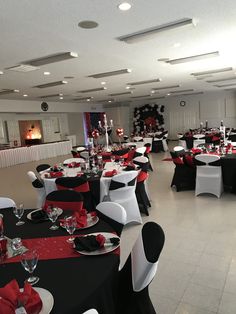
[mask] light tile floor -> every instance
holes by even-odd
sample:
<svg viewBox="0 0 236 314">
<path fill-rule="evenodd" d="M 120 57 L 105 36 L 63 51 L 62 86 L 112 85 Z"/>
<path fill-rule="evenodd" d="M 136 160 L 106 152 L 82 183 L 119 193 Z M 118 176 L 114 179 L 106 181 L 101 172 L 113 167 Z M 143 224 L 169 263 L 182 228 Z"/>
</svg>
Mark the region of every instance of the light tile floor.
<svg viewBox="0 0 236 314">
<path fill-rule="evenodd" d="M 143 221 L 155 221 L 160 224 L 165 232 L 166 240 L 160 259 L 157 273 L 149 287 L 152 300 L 158 314 L 236 314 L 236 196 L 235 194 L 223 193 L 220 199 L 210 195 L 194 196 L 194 191 L 186 191 L 176 192 L 170 185 L 173 174 L 174 165 L 169 161 L 162 161 L 164 157 L 169 157 L 169 153 L 150 154 L 154 171 L 150 173 L 148 187 L 152 205 L 149 217 L 143 216 Z M 71 156 L 61 156 L 61 157 L 0 169 L 0 196 L 7 196 L 12 198 L 17 202 L 24 202 L 26 209 L 35 207 L 36 194 L 32 187 L 26 174 L 30 170 L 35 170 L 36 165 L 46 162 L 52 164 L 62 161 Z M 122 250 L 121 265 L 124 263 L 141 228 L 141 225 L 127 225 L 122 233 L 121 246 Z"/>
</svg>

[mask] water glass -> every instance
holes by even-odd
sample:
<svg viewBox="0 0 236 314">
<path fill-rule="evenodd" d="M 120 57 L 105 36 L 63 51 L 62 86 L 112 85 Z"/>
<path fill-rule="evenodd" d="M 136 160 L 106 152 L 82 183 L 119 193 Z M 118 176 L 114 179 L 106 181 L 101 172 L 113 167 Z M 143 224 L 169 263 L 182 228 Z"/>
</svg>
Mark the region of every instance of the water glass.
<svg viewBox="0 0 236 314">
<path fill-rule="evenodd" d="M 28 272 L 29 272 L 30 276 L 26 281 L 32 285 L 36 284 L 39 280 L 39 277 L 33 276 L 33 273 L 37 265 L 38 261 L 38 255 L 37 251 L 33 249 L 34 250 L 29 250 L 22 254 L 21 255 L 21 263 L 24 269 Z"/>
<path fill-rule="evenodd" d="M 56 207 L 48 206 L 46 211 L 48 216 L 48 217 L 53 224 L 52 225 L 50 228 L 52 230 L 57 230 L 59 228 L 55 223 L 58 217 L 58 208 Z"/>
<path fill-rule="evenodd" d="M 116 160 L 114 155 L 111 155 L 110 160 L 111 158 L 111 162 L 113 163 L 114 166 L 115 160 Z"/>
<path fill-rule="evenodd" d="M 68 233 L 72 236 L 72 235 L 76 229 L 77 225 L 76 217 L 74 216 L 66 216 L 65 219 L 65 223 L 64 225 Z M 67 241 L 69 243 L 73 243 L 74 239 L 74 237 L 70 237 Z"/>
<path fill-rule="evenodd" d="M 23 217 L 24 211 L 24 205 L 22 204 L 17 205 L 19 206 L 13 207 L 13 212 L 18 219 L 18 222 L 15 224 L 18 226 L 22 225 L 26 222 L 22 221 L 21 220 L 22 215 Z"/>
<path fill-rule="evenodd" d="M 22 250 L 22 243 L 21 238 L 15 238 L 11 240 L 11 247 L 14 252 L 18 252 Z"/>
</svg>

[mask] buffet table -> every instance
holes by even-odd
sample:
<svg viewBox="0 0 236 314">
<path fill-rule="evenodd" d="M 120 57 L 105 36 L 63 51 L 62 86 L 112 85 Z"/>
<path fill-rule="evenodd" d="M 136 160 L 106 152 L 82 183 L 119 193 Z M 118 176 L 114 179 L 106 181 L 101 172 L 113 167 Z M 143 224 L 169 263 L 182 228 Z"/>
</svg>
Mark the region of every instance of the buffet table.
<svg viewBox="0 0 236 314">
<path fill-rule="evenodd" d="M 25 224 L 19 227 L 15 226 L 16 220 L 11 209 L 0 211 L 4 215 L 5 231 L 5 236 L 10 238 L 21 237 L 24 245 L 29 248 L 29 243 L 36 243 L 32 248 L 37 248 L 40 257 L 36 268 L 34 274 L 40 278 L 38 283 L 33 287 L 40 287 L 46 289 L 53 295 L 54 301 L 54 305 L 51 314 L 80 314 L 91 308 L 96 308 L 100 313 L 107 314 L 115 314 L 115 295 L 119 262 L 119 248 L 107 254 L 88 256 L 78 253 L 73 249 L 72 244 L 67 243 L 66 240 L 69 236 L 64 228 L 60 228 L 55 231 L 50 230 L 51 222 L 47 221 L 38 223 L 34 223 L 26 218 L 30 210 L 27 210 L 23 217 Z M 23 268 L 19 261 L 0 264 L 0 275 L 1 281 L 0 286 L 2 287 L 10 281 L 16 279 L 21 288 L 24 281 L 29 275 Z M 112 228 L 100 219 L 97 224 L 86 229 L 76 231 L 73 235 L 83 234 L 87 234 L 95 232 L 113 232 Z M 36 245 L 40 241 L 51 242 L 51 251 L 48 245 L 39 247 Z M 49 258 L 42 257 L 49 251 L 56 255 Z M 63 256 L 63 251 L 62 246 L 69 252 L 69 256 Z M 58 258 L 58 252 L 62 250 L 62 256 Z M 62 244 L 61 249 L 57 244 Z"/>
<path fill-rule="evenodd" d="M 0 168 L 2 168 L 33 161 L 37 161 L 43 159 L 44 159 L 70 154 L 72 149 L 71 141 L 66 141 L 56 142 L 50 143 L 37 145 L 14 148 L 4 150 L 0 150 Z"/>
</svg>

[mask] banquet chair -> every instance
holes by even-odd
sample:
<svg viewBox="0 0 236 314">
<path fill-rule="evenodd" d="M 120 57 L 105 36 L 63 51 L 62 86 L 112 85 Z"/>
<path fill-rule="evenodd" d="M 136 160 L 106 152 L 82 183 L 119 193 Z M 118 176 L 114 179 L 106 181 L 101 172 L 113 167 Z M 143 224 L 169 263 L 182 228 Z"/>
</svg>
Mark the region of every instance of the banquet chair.
<svg viewBox="0 0 236 314">
<path fill-rule="evenodd" d="M 144 146 L 142 147 L 140 147 L 136 148 L 134 156 L 134 158 L 140 156 L 144 156 L 144 155 L 146 151 L 146 147 Z"/>
<path fill-rule="evenodd" d="M 180 146 L 184 147 L 185 151 L 187 149 L 186 142 L 183 134 L 182 133 L 178 133 L 177 136 L 177 137 L 179 141 L 177 142 L 179 142 L 179 146 Z"/>
<path fill-rule="evenodd" d="M 92 211 L 95 210 L 95 203 L 91 193 L 90 188 L 87 178 L 83 176 L 81 177 L 60 177 L 55 180 L 56 186 L 57 186 L 57 190 L 73 190 L 82 194 L 84 203 L 83 204 L 84 208 L 88 210 L 88 211 Z"/>
<path fill-rule="evenodd" d="M 16 205 L 14 201 L 14 200 L 11 199 L 6 197 L 0 197 L 0 209 L 11 208 L 16 207 Z"/>
<path fill-rule="evenodd" d="M 138 203 L 140 206 L 140 211 L 144 213 L 148 216 L 149 216 L 148 207 L 151 207 L 150 201 L 147 194 L 146 189 L 146 184 L 148 177 L 149 162 L 148 158 L 144 156 L 140 156 L 133 159 L 133 163 L 139 166 L 141 169 L 137 177 L 137 182 L 135 192 Z"/>
<path fill-rule="evenodd" d="M 143 142 L 143 137 L 139 136 L 135 136 L 134 138 L 133 136 L 133 141 L 136 142 Z"/>
<path fill-rule="evenodd" d="M 125 161 L 128 157 L 129 148 L 125 148 L 121 149 L 112 151 L 112 155 L 114 155 L 117 161 L 118 160 L 120 159 L 118 158 L 124 158 Z"/>
<path fill-rule="evenodd" d="M 98 215 L 100 218 L 111 226 L 117 234 L 119 236 L 120 236 L 124 226 L 126 223 L 127 215 L 125 209 L 120 204 L 113 202 L 102 202 L 98 204 L 96 208 L 99 213 Z"/>
<path fill-rule="evenodd" d="M 155 137 L 153 137 L 152 146 L 152 152 L 153 152 L 157 153 L 162 151 L 164 152 L 168 150 L 167 141 L 166 143 L 166 138 L 165 134 L 161 133 L 160 135 L 155 135 Z"/>
<path fill-rule="evenodd" d="M 190 190 L 194 190 L 195 188 L 196 174 L 196 167 L 185 164 L 183 160 L 176 152 L 170 150 L 170 154 L 172 158 L 172 160 L 175 166 L 174 171 L 174 173 L 171 184 L 171 187 L 175 186 L 177 192 L 181 191 Z"/>
<path fill-rule="evenodd" d="M 205 134 L 194 134 L 193 141 L 193 146 L 194 148 L 198 147 L 199 144 L 204 144 L 206 143 L 206 139 Z"/>
<path fill-rule="evenodd" d="M 185 153 L 185 150 L 183 146 L 175 146 L 173 149 L 173 150 L 176 154 L 178 157 L 182 157 Z"/>
<path fill-rule="evenodd" d="M 81 313 L 84 314 L 99 314 L 97 310 L 95 309 L 91 309 L 87 310 L 88 311 Z"/>
<path fill-rule="evenodd" d="M 149 160 L 149 170 L 152 171 L 153 171 L 153 168 L 150 161 L 149 155 L 151 151 L 151 143 L 147 143 L 143 146 L 146 147 L 146 152 L 145 150 L 144 156 L 148 158 Z"/>
<path fill-rule="evenodd" d="M 37 193 L 37 197 L 36 208 L 41 208 L 43 205 L 45 201 L 46 195 L 46 191 L 43 183 L 37 177 L 33 171 L 28 171 L 27 174 L 31 182 L 33 187 L 35 188 Z"/>
<path fill-rule="evenodd" d="M 133 247 L 129 256 L 124 265 L 118 274 L 118 288 L 117 307 L 118 309 L 117 313 L 128 314 L 155 314 L 156 312 L 149 295 L 149 285 L 155 276 L 157 271 L 159 258 L 163 248 L 165 240 L 165 235 L 161 226 L 154 222 L 146 222 L 143 226 L 141 231 Z"/>
<path fill-rule="evenodd" d="M 39 164 L 36 168 L 36 170 L 39 174 L 44 171 L 49 170 L 50 170 L 51 165 L 47 164 Z"/>
<path fill-rule="evenodd" d="M 197 168 L 196 177 L 196 181 L 195 196 L 196 196 L 203 193 L 207 193 L 215 195 L 216 195 L 219 199 L 221 195 L 223 190 L 222 175 L 222 171 L 220 157 L 216 155 L 205 154 L 195 155 L 195 157 Z"/>
<path fill-rule="evenodd" d="M 58 207 L 64 210 L 69 210 L 78 211 L 82 209 L 83 207 L 83 197 L 81 193 L 71 190 L 55 190 L 57 191 L 53 191 L 46 196 L 46 199 L 44 205 L 44 209 L 45 209 L 49 206 L 53 206 Z"/>
<path fill-rule="evenodd" d="M 127 215 L 127 219 L 126 223 L 135 222 L 142 223 L 142 220 L 137 200 L 135 192 L 136 187 L 136 183 L 138 172 L 134 170 L 126 172 L 114 176 L 111 180 L 109 188 L 108 196 L 110 201 L 118 203 L 123 206 L 125 210 Z"/>
<path fill-rule="evenodd" d="M 72 153 L 73 158 L 80 158 L 80 154 L 76 151 L 75 150 L 71 150 L 71 155 Z"/>
</svg>

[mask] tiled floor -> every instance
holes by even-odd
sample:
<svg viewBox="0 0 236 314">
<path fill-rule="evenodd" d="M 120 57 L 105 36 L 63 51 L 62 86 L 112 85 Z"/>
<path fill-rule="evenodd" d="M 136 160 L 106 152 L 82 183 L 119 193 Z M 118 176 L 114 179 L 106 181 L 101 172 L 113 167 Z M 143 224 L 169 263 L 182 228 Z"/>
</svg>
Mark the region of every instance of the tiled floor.
<svg viewBox="0 0 236 314">
<path fill-rule="evenodd" d="M 165 232 L 166 238 L 165 246 L 161 255 L 157 273 L 153 281 L 150 285 L 150 294 L 158 314 L 236 314 L 236 195 L 224 193 L 220 199 L 209 195 L 194 196 L 194 191 L 177 192 L 170 188 L 174 165 L 169 161 L 162 161 L 163 158 L 168 157 L 168 153 L 151 154 L 152 165 L 155 171 L 150 173 L 148 186 L 152 202 L 149 217 L 143 217 L 144 222 L 151 220 L 155 221 L 161 225 Z M 0 196 L 8 196 L 19 202 L 24 202 L 25 206 L 29 208 L 35 207 L 35 199 L 36 195 L 26 175 L 27 170 L 34 170 L 36 165 L 42 162 L 18 165 L 10 168 L 0 169 Z M 122 262 L 126 259 L 141 227 L 140 225 L 129 225 L 124 228 L 122 236 Z M 42 161 L 51 164 L 62 161 L 70 156 L 61 157 Z"/>
</svg>

